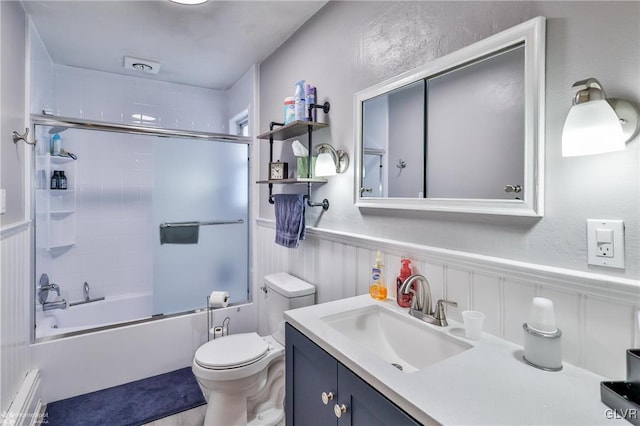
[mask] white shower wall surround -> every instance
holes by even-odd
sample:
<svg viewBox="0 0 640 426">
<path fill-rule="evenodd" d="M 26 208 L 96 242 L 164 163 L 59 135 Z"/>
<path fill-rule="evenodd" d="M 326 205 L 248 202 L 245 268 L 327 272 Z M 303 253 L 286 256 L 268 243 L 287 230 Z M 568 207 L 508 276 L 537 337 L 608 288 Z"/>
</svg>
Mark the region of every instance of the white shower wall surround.
<svg viewBox="0 0 640 426">
<path fill-rule="evenodd" d="M 35 29 L 31 24 L 29 34 L 31 47 L 30 58 L 32 68 L 30 97 L 31 113 L 40 114 L 45 110 L 59 116 L 126 124 L 141 124 L 166 128 L 221 133 L 226 133 L 228 126 L 228 116 L 238 112 L 227 112 L 227 102 L 228 96 L 226 92 L 103 72 L 54 64 Z M 141 116 L 154 117 L 154 121 L 140 121 Z"/>
<path fill-rule="evenodd" d="M 540 296 L 553 300 L 558 326 L 562 331 L 562 360 L 616 380 L 625 380 L 625 351 L 640 344 L 640 336 L 634 316 L 640 308 L 640 285 L 639 281 L 508 260 L 353 234 L 307 228 L 307 238 L 296 251 L 274 245 L 275 232 L 273 221 L 260 219 L 255 230 L 259 263 L 256 267 L 257 277 L 278 271 L 287 271 L 315 285 L 318 303 L 368 293 L 370 269 L 378 249 L 383 252 L 387 283 L 391 295 L 395 290 L 395 279 L 399 273 L 401 256 L 411 258 L 414 271 L 424 274 L 429 280 L 434 300 L 444 298 L 458 302 L 458 308 L 447 307 L 447 317 L 462 323 L 461 312 L 467 309 L 479 310 L 486 314 L 483 330 L 523 346 L 523 334 L 522 323 L 526 322 L 533 297 Z M 260 328 L 264 325 L 262 305 L 259 307 Z"/>
</svg>

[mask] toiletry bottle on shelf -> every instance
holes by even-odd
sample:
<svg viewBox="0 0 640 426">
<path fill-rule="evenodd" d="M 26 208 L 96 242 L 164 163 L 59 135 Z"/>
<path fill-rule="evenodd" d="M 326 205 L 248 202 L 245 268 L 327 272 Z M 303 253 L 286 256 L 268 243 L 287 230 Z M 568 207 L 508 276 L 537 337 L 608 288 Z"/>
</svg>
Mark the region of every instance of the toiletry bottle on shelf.
<svg viewBox="0 0 640 426">
<path fill-rule="evenodd" d="M 52 138 L 51 141 L 51 155 L 55 156 L 59 156 L 61 152 L 61 139 L 60 135 L 56 133 Z"/>
<path fill-rule="evenodd" d="M 284 124 L 286 125 L 294 121 L 295 121 L 295 98 L 293 97 L 286 97 L 284 101 L 284 115 L 285 113 Z"/>
<path fill-rule="evenodd" d="M 305 120 L 306 113 L 305 112 L 304 80 L 301 80 L 296 83 L 296 89 L 294 97 L 295 99 L 295 121 L 301 120 Z"/>
<path fill-rule="evenodd" d="M 63 190 L 67 190 L 68 188 L 67 182 L 67 178 L 65 175 L 64 171 L 61 171 L 59 172 L 58 189 Z"/>
<path fill-rule="evenodd" d="M 410 307 L 412 302 L 413 294 L 411 293 L 407 294 L 403 294 L 400 292 L 400 288 L 406 279 L 412 275 L 411 264 L 411 259 L 402 258 L 401 261 L 402 265 L 399 276 L 397 278 L 396 283 L 397 285 L 396 290 L 397 300 L 397 304 L 402 307 Z M 416 283 L 411 283 L 411 289 L 415 290 Z"/>
<path fill-rule="evenodd" d="M 315 108 L 309 109 L 310 106 L 315 104 L 315 88 L 309 84 L 305 84 L 304 88 L 305 94 L 305 119 L 308 121 L 315 121 L 314 117 L 315 113 Z"/>
<path fill-rule="evenodd" d="M 50 189 L 55 190 L 59 189 L 59 171 L 55 170 L 54 170 L 51 178 L 50 185 Z"/>
<path fill-rule="evenodd" d="M 371 280 L 370 287 L 370 294 L 372 298 L 379 300 L 385 300 L 387 297 L 387 290 L 383 272 L 382 257 L 381 253 L 379 250 L 376 255 L 376 261 L 372 268 Z"/>
</svg>

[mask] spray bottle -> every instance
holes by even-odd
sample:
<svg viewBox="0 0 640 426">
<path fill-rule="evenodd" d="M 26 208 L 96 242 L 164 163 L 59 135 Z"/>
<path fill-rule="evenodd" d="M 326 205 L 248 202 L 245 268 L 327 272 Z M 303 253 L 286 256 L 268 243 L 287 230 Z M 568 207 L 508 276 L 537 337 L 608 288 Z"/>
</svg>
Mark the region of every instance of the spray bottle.
<svg viewBox="0 0 640 426">
<path fill-rule="evenodd" d="M 370 289 L 370 294 L 372 298 L 379 300 L 385 300 L 387 297 L 387 290 L 385 281 L 383 273 L 382 256 L 379 250 L 376 255 L 376 261 L 372 268 L 371 280 Z"/>
<path fill-rule="evenodd" d="M 412 275 L 411 264 L 411 259 L 402 258 L 401 261 L 402 265 L 399 276 L 398 276 L 396 281 L 397 285 L 396 291 L 397 293 L 397 304 L 402 307 L 410 307 L 413 297 L 413 293 L 405 294 L 401 293 L 400 289 L 405 280 Z M 413 282 L 411 285 L 411 289 L 415 290 L 417 285 Z"/>
<path fill-rule="evenodd" d="M 305 101 L 304 86 L 305 80 L 301 80 L 296 83 L 296 89 L 294 97 L 295 107 L 295 120 L 297 121 L 299 120 L 304 121 L 306 116 L 305 111 Z"/>
</svg>

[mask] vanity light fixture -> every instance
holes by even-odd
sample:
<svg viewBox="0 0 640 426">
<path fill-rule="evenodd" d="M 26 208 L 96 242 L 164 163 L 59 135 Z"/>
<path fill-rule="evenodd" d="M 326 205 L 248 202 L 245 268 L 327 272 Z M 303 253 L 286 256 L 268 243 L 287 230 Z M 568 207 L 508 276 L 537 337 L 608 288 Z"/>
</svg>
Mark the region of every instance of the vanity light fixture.
<svg viewBox="0 0 640 426">
<path fill-rule="evenodd" d="M 638 108 L 629 101 L 613 98 L 607 99 L 601 84 L 593 77 L 577 82 L 571 87 L 577 90 L 573 101 L 573 105 L 565 121 L 562 136 L 562 157 L 588 155 L 623 150 L 625 149 L 625 143 L 632 139 L 638 132 L 640 125 Z"/>
<path fill-rule="evenodd" d="M 321 143 L 316 148 L 319 154 L 316 161 L 315 168 L 315 176 L 331 176 L 339 173 L 343 173 L 347 170 L 349 163 L 349 158 L 347 152 L 340 150 L 336 150 L 330 145 L 325 143 Z"/>
</svg>

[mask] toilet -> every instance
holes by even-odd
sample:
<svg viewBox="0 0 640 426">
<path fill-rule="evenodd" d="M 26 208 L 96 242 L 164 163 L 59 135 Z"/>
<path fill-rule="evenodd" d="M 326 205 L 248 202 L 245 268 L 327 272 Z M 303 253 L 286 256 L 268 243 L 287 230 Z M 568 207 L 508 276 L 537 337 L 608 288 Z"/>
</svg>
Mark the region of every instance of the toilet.
<svg viewBox="0 0 640 426">
<path fill-rule="evenodd" d="M 233 334 L 207 342 L 198 348 L 194 356 L 192 370 L 208 403 L 204 422 L 204 426 L 231 425 L 272 426 L 284 423 L 285 364 L 284 359 L 284 311 L 315 304 L 315 286 L 286 273 L 276 273 L 264 277 L 264 285 L 262 289 L 266 294 L 266 310 L 270 335 L 261 337 L 256 333 Z"/>
</svg>

